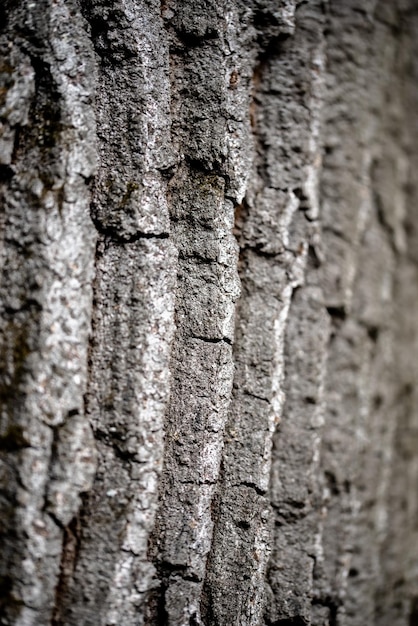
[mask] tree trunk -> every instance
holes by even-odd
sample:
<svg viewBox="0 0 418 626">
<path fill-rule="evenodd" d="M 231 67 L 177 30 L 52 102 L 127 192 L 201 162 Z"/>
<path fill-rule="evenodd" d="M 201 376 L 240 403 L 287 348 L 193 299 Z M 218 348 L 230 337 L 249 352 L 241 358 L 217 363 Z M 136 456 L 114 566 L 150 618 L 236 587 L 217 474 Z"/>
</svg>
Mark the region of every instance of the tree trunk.
<svg viewBox="0 0 418 626">
<path fill-rule="evenodd" d="M 418 1 L 408 0 L 3 0 L 0 12 L 1 357 L 0 488 L 1 517 L 0 624 L 8 626 L 418 626 L 418 217 Z"/>
</svg>

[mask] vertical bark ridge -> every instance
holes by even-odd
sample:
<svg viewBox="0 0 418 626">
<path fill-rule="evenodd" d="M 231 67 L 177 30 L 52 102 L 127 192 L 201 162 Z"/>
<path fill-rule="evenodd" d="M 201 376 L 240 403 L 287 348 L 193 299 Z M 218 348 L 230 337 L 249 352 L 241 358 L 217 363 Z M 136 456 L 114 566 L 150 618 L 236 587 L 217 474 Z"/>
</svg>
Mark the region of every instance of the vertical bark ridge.
<svg viewBox="0 0 418 626">
<path fill-rule="evenodd" d="M 212 532 L 212 499 L 218 476 L 227 409 L 230 399 L 233 371 L 232 355 L 234 303 L 239 294 L 236 242 L 232 234 L 233 220 L 233 203 L 229 197 L 231 185 L 243 183 L 227 176 L 228 142 L 227 109 L 230 68 L 225 53 L 228 25 L 220 7 L 170 3 L 162 12 L 168 18 L 171 55 L 173 142 L 177 149 L 180 164 L 170 183 L 170 199 L 173 240 L 179 252 L 176 298 L 176 331 L 171 360 L 172 380 L 170 405 L 167 415 L 164 471 L 160 491 L 160 510 L 154 536 L 154 553 L 161 582 L 159 609 L 150 607 L 150 612 L 158 610 L 170 624 L 200 624 L 200 597 Z M 212 71 L 208 81 L 207 67 Z"/>
<path fill-rule="evenodd" d="M 373 128 L 367 102 L 368 92 L 376 86 L 367 70 L 373 55 L 373 28 L 367 15 L 368 7 L 362 12 L 353 11 L 353 6 L 343 7 L 331 2 L 329 15 L 328 54 L 328 107 L 324 130 L 325 155 L 322 182 L 324 248 L 328 251 L 328 261 L 323 268 L 323 281 L 327 306 L 333 320 L 333 330 L 329 347 L 325 424 L 321 455 L 324 478 L 324 500 L 325 510 L 321 548 L 322 556 L 316 563 L 315 573 L 316 581 L 315 600 L 318 619 L 329 620 L 339 623 L 350 569 L 353 523 L 358 514 L 359 499 L 356 489 L 356 474 L 363 444 L 361 431 L 367 421 L 369 387 L 367 382 L 372 368 L 372 345 L 365 326 L 361 324 L 353 310 L 357 281 L 369 269 L 360 265 L 359 258 L 362 250 L 363 238 L 371 211 L 370 170 L 371 155 L 368 142 L 372 140 Z M 341 38 L 341 31 L 333 28 L 337 21 L 346 24 L 345 35 Z M 352 134 L 353 123 L 362 129 L 362 133 Z M 364 33 L 362 37 L 353 37 L 354 29 Z M 347 137 L 347 141 L 340 143 L 340 136 Z"/>
<path fill-rule="evenodd" d="M 329 331 L 321 287 L 317 275 L 322 259 L 318 186 L 321 163 L 321 110 L 323 99 L 323 72 L 325 61 L 324 36 L 324 4 L 318 3 L 309 7 L 300 7 L 296 13 L 296 33 L 283 44 L 282 54 L 273 60 L 266 86 L 267 114 L 264 120 L 266 129 L 274 126 L 278 138 L 267 153 L 271 182 L 282 181 L 298 196 L 299 209 L 288 225 L 289 233 L 286 249 L 294 255 L 295 292 L 283 331 L 287 338 L 281 377 L 285 400 L 279 428 L 274 432 L 269 496 L 272 507 L 269 563 L 267 573 L 267 602 L 265 618 L 267 623 L 279 623 L 292 620 L 309 623 L 313 565 L 316 555 L 318 528 L 318 490 L 316 473 L 319 457 L 319 445 L 322 423 L 322 391 L 325 374 L 326 342 Z M 277 119 L 275 126 L 270 119 L 276 109 Z M 300 536 L 305 537 L 303 542 L 297 541 Z"/>
<path fill-rule="evenodd" d="M 265 583 L 267 564 L 272 546 L 271 532 L 272 518 L 269 489 L 272 439 L 282 412 L 284 368 L 284 339 L 293 291 L 303 283 L 310 239 L 316 237 L 317 202 L 315 180 L 319 154 L 317 142 L 319 93 L 316 86 L 303 89 L 297 61 L 299 39 L 306 35 L 305 26 L 316 14 L 302 7 L 296 14 L 296 31 L 288 30 L 268 43 L 268 56 L 261 55 L 262 65 L 257 67 L 254 78 L 257 84 L 251 109 L 255 137 L 254 144 L 263 151 L 257 154 L 244 205 L 238 215 L 242 293 L 238 306 L 234 352 L 236 372 L 223 459 L 223 473 L 218 495 L 217 519 L 206 585 L 208 623 L 220 624 L 235 623 L 238 615 L 241 624 L 259 624 L 263 619 L 266 601 L 272 601 Z M 322 64 L 320 27 L 314 26 L 311 46 L 300 53 L 312 78 Z M 294 108 L 295 88 L 300 90 L 300 108 Z M 289 122 L 297 118 L 299 124 L 297 132 Z"/>
<path fill-rule="evenodd" d="M 334 328 L 329 348 L 326 399 L 326 421 L 321 454 L 324 477 L 325 510 L 321 560 L 317 564 L 315 602 L 318 620 L 332 620 L 337 624 L 359 624 L 359 611 L 365 620 L 374 623 L 379 607 L 375 585 L 382 565 L 382 543 L 388 531 L 389 452 L 393 447 L 399 379 L 394 350 L 397 321 L 393 286 L 405 247 L 403 224 L 404 200 L 402 196 L 405 159 L 395 126 L 401 118 L 400 102 L 387 93 L 387 77 L 394 74 L 394 63 L 399 52 L 399 39 L 392 34 L 399 24 L 399 16 L 390 4 L 382 2 L 363 7 L 359 13 L 354 5 L 331 4 L 328 35 L 330 113 L 333 119 L 328 119 L 324 138 L 326 151 L 322 183 L 324 214 L 324 244 L 329 253 L 329 260 L 324 269 L 324 282 L 328 309 L 332 315 Z M 341 23 L 346 23 L 345 36 L 341 38 Z M 385 112 L 376 120 L 375 109 Z M 353 32 L 365 32 L 363 37 L 354 37 Z M 353 126 L 362 130 L 353 135 Z M 379 54 L 384 42 L 385 55 Z"/>
<path fill-rule="evenodd" d="M 2 36 L 2 125 L 1 161 L 4 174 L 2 197 L 3 224 L 2 239 L 1 327 L 1 448 L 2 498 L 6 512 L 2 526 L 1 623 L 27 626 L 51 622 L 60 563 L 63 529 L 71 521 L 80 504 L 80 493 L 89 489 L 95 472 L 95 451 L 91 430 L 84 414 L 84 396 L 87 382 L 87 349 L 91 315 L 95 233 L 89 214 L 89 181 L 96 168 L 94 141 L 95 123 L 91 108 L 92 52 L 82 19 L 74 2 L 50 2 L 46 0 L 39 3 L 21 2 L 18 8 L 5 7 L 7 24 Z"/>
<path fill-rule="evenodd" d="M 62 594 L 62 624 L 143 624 L 145 599 L 154 585 L 155 569 L 148 559 L 148 538 L 154 524 L 163 454 L 164 417 L 170 389 L 169 360 L 174 324 L 174 298 L 177 252 L 171 241 L 167 199 L 167 173 L 175 162 L 170 137 L 170 99 L 167 46 L 158 2 L 83 3 L 83 12 L 89 23 L 95 49 L 98 76 L 95 108 L 98 122 L 98 148 L 100 160 L 91 209 L 94 222 L 100 234 L 96 257 L 95 305 L 87 408 L 97 443 L 99 465 L 93 488 L 85 499 L 81 519 L 81 539 L 73 571 Z"/>
<path fill-rule="evenodd" d="M 386 74 L 384 78 L 384 99 L 389 105 L 382 121 L 381 158 L 375 163 L 373 178 L 379 221 L 388 234 L 397 258 L 397 264 L 393 284 L 394 301 L 393 374 L 396 385 L 382 422 L 382 431 L 386 431 L 385 442 L 392 444 L 379 450 L 384 471 L 377 499 L 377 520 L 380 533 L 379 552 L 379 582 L 375 595 L 375 623 L 380 624 L 412 624 L 417 620 L 416 601 L 416 564 L 417 560 L 416 525 L 417 502 L 413 475 L 416 470 L 416 461 L 412 461 L 412 452 L 416 447 L 417 413 L 415 381 L 416 377 L 417 334 L 415 313 L 417 293 L 417 268 L 415 215 L 416 197 L 415 169 L 416 165 L 416 124 L 412 122 L 416 111 L 417 93 L 417 71 L 414 50 L 418 20 L 417 7 L 412 3 L 406 3 L 401 12 L 395 12 L 388 2 L 382 2 L 378 12 L 381 36 L 392 30 L 394 22 L 402 24 L 401 36 L 391 57 L 393 70 L 399 80 L 397 90 L 392 88 Z M 378 383 L 376 397 L 380 405 L 385 386 Z M 398 523 L 403 530 L 400 534 L 393 532 Z M 395 566 L 395 560 L 403 564 L 401 568 Z"/>
</svg>

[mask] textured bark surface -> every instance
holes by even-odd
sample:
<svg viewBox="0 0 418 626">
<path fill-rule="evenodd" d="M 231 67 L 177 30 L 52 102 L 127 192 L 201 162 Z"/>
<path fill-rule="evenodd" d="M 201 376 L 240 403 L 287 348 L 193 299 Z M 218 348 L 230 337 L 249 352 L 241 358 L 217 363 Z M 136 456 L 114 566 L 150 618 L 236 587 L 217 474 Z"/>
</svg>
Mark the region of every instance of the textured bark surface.
<svg viewBox="0 0 418 626">
<path fill-rule="evenodd" d="M 1 201 L 0 362 L 0 624 L 8 626 L 418 626 L 418 214 L 418 2 L 414 0 L 88 0 L 3 0 L 0 10 L 0 181 Z"/>
</svg>

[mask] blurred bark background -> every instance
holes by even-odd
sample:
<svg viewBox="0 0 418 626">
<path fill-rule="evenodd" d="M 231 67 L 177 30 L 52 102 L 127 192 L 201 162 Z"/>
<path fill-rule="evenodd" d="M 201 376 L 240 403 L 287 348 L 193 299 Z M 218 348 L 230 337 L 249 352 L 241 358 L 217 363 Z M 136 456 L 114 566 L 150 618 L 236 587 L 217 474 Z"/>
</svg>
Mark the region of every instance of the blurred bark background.
<svg viewBox="0 0 418 626">
<path fill-rule="evenodd" d="M 418 626 L 418 1 L 404 0 L 3 0 L 0 9 L 0 185 L 1 189 L 0 454 L 0 624 L 7 626 Z"/>
</svg>

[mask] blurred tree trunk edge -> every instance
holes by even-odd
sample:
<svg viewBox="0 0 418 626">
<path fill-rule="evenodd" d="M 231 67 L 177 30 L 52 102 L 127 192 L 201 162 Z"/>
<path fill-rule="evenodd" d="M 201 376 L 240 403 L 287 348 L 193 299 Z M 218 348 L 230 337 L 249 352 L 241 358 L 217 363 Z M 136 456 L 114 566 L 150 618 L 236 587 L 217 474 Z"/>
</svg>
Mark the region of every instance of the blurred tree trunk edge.
<svg viewBox="0 0 418 626">
<path fill-rule="evenodd" d="M 418 68 L 418 0 L 0 0 L 0 626 L 418 626 Z"/>
</svg>

